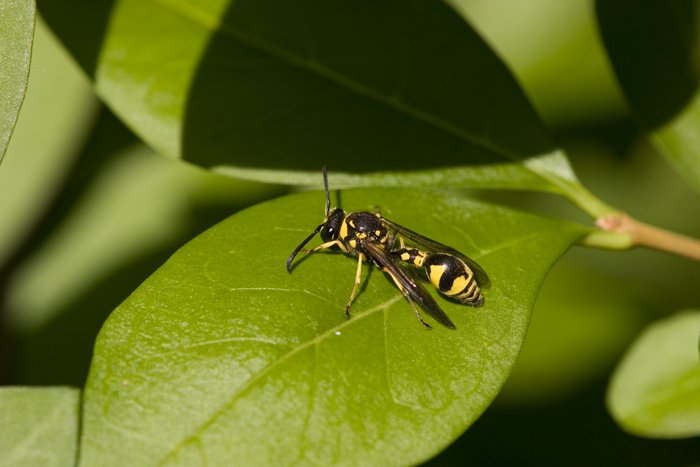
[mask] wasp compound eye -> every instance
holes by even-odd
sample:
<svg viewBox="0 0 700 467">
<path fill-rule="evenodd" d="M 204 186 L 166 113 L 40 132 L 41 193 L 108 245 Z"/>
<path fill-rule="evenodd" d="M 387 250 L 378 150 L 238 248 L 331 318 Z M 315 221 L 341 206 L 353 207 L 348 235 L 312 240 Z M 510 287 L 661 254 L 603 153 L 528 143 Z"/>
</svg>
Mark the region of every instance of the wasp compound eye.
<svg viewBox="0 0 700 467">
<path fill-rule="evenodd" d="M 340 209 L 336 208 L 329 215 L 328 219 L 327 219 L 323 228 L 320 233 L 321 237 L 324 242 L 327 242 L 338 239 L 339 231 L 345 217 L 345 212 Z"/>
</svg>

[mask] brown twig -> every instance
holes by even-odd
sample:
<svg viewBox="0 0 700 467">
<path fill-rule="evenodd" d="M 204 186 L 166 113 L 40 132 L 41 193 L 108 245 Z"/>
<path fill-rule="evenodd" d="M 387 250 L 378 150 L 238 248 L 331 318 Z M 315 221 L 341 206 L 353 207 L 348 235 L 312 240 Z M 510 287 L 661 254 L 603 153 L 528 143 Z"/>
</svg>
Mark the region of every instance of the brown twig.
<svg viewBox="0 0 700 467">
<path fill-rule="evenodd" d="M 695 260 L 700 262 L 700 241 L 695 239 L 671 232 L 645 224 L 634 219 L 624 213 L 614 214 L 601 217 L 596 220 L 596 226 L 605 231 L 619 233 L 627 233 L 631 238 L 632 242 L 632 246 L 641 246 L 655 249 L 675 254 Z"/>
</svg>

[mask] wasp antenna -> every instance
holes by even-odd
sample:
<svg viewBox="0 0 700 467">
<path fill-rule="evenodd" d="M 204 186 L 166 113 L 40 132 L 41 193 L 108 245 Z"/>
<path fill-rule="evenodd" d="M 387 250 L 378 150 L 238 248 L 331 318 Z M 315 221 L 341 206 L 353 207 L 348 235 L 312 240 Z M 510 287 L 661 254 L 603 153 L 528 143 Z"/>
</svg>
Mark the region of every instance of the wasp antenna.
<svg viewBox="0 0 700 467">
<path fill-rule="evenodd" d="M 313 233 L 302 242 L 293 252 L 288 259 L 286 264 L 286 268 L 289 273 L 290 271 L 291 263 L 295 257 L 308 242 L 318 233 L 325 224 L 325 221 L 315 229 Z"/>
<path fill-rule="evenodd" d="M 327 175 L 327 167 L 324 165 L 322 169 L 323 176 L 325 189 L 326 198 L 325 217 L 327 218 L 329 214 L 330 208 L 330 204 L 329 187 Z"/>
</svg>

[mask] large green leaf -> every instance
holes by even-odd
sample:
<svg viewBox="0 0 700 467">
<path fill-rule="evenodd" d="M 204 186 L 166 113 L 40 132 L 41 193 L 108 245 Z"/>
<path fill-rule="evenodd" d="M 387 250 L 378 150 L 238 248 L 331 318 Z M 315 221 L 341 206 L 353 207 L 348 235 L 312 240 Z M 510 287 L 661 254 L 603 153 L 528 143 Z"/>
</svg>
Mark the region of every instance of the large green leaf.
<svg viewBox="0 0 700 467">
<path fill-rule="evenodd" d="M 31 52 L 36 11 L 35 2 L 31 0 L 5 0 L 0 6 L 0 61 L 1 65 L 0 70 L 0 161 L 2 161 L 19 113 L 20 108 L 26 91 L 31 57 Z"/>
<path fill-rule="evenodd" d="M 631 107 L 644 127 L 649 130 L 652 142 L 676 169 L 696 190 L 700 193 L 700 153 L 697 142 L 700 137 L 700 94 L 697 89 L 700 79 L 700 58 L 698 54 L 700 17 L 697 1 L 679 0 L 660 2 L 636 2 L 632 0 L 597 0 L 597 11 L 604 40 L 621 86 Z"/>
<path fill-rule="evenodd" d="M 325 163 L 336 171 L 354 173 L 415 170 L 518 161 L 555 151 L 556 145 L 505 66 L 463 19 L 442 2 L 423 0 L 408 3 L 395 0 L 379 5 L 359 2 L 277 1 L 143 1 L 45 0 L 41 11 L 87 70 L 94 75 L 97 92 L 130 127 L 159 152 L 179 157 L 233 176 L 261 180 L 271 176 L 289 183 L 307 183 Z M 557 169 L 548 170 L 545 177 L 539 171 L 517 164 L 510 174 L 500 173 L 494 183 L 518 186 L 524 176 L 541 180 L 538 189 L 563 176 Z M 461 181 L 463 187 L 478 177 L 467 173 Z"/>
<path fill-rule="evenodd" d="M 477 260 L 489 274 L 493 286 L 484 291 L 486 305 L 477 309 L 436 298 L 456 325 L 456 330 L 445 328 L 423 313 L 434 330 L 423 329 L 403 296 L 380 270 L 364 268 L 363 282 L 348 321 L 342 315 L 352 287 L 357 262 L 340 252 L 328 251 L 297 258 L 290 274 L 284 269 L 287 257 L 322 219 L 323 193 L 316 191 L 287 196 L 238 213 L 184 246 L 109 317 L 99 336 L 86 389 L 81 461 L 85 465 L 400 465 L 413 464 L 433 456 L 463 432 L 486 408 L 505 380 L 523 342 L 533 302 L 550 266 L 569 246 L 589 230 L 577 225 L 434 192 L 398 189 L 365 189 L 340 192 L 343 209 L 372 210 L 379 204 L 385 216 L 460 250 Z"/>
<path fill-rule="evenodd" d="M 75 465 L 78 437 L 78 420 L 80 393 L 78 389 L 64 387 L 42 388 L 16 387 L 2 387 L 0 391 L 0 414 L 2 414 L 0 425 L 0 466 L 5 467 L 68 467 Z"/>
<path fill-rule="evenodd" d="M 607 396 L 607 404 L 610 412 L 621 427 L 635 435 L 657 438 L 682 438 L 700 435 L 700 365 L 698 359 L 698 339 L 700 335 L 700 311 L 692 311 L 679 314 L 651 325 L 639 336 L 617 368 L 611 381 Z"/>
</svg>

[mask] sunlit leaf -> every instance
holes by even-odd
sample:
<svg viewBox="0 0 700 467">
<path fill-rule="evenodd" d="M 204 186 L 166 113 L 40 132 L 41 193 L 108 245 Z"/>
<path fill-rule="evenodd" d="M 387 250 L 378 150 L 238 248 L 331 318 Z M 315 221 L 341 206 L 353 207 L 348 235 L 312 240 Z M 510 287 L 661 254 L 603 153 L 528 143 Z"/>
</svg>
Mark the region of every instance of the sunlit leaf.
<svg viewBox="0 0 700 467">
<path fill-rule="evenodd" d="M 7 0 L 0 5 L 0 76 L 0 162 L 4 155 L 17 119 L 20 108 L 26 91 L 31 57 L 31 50 L 34 31 L 36 9 L 34 0 Z"/>
<path fill-rule="evenodd" d="M 64 387 L 42 388 L 18 387 L 1 387 L 0 394 L 0 463 L 3 467 L 67 467 L 75 465 L 78 436 L 78 421 L 80 390 Z"/>
<path fill-rule="evenodd" d="M 621 427 L 635 435 L 657 438 L 682 438 L 700 435 L 700 363 L 698 353 L 698 340 L 700 336 L 700 311 L 689 311 L 653 324 L 643 331 L 620 363 L 613 376 L 607 394 L 608 409 Z"/>
<path fill-rule="evenodd" d="M 321 465 L 404 465 L 417 463 L 436 454 L 464 431 L 485 409 L 501 387 L 521 347 L 536 294 L 552 262 L 588 230 L 573 224 L 429 191 L 394 189 L 340 191 L 340 206 L 350 210 L 373 210 L 378 204 L 386 217 L 465 252 L 485 268 L 491 279 L 483 308 L 473 308 L 435 297 L 456 325 L 456 331 L 442 326 L 423 311 L 433 330 L 425 330 L 391 280 L 376 268 L 365 268 L 363 282 L 348 321 L 343 316 L 358 263 L 337 250 L 297 258 L 290 274 L 284 269 L 288 255 L 323 219 L 323 194 L 317 191 L 284 197 L 235 214 L 183 247 L 110 316 L 98 338 L 86 392 L 81 461 L 85 465 Z"/>
</svg>

